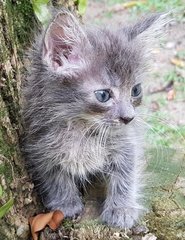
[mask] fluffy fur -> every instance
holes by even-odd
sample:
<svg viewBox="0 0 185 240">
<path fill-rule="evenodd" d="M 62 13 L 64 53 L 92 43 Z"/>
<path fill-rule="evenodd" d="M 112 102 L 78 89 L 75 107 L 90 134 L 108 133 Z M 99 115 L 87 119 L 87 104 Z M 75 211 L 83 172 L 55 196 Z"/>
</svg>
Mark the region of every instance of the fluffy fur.
<svg viewBox="0 0 185 240">
<path fill-rule="evenodd" d="M 27 167 L 45 207 L 49 209 L 59 209 L 63 211 L 66 217 L 73 217 L 83 212 L 83 206 L 80 194 L 77 186 L 79 182 L 88 181 L 90 175 L 102 173 L 107 180 L 107 197 L 104 204 L 101 217 L 103 221 L 110 225 L 129 228 L 137 221 L 142 208 L 139 202 L 139 193 L 142 185 L 141 181 L 142 171 L 144 164 L 142 153 L 142 131 L 137 125 L 137 107 L 141 102 L 141 95 L 136 98 L 131 96 L 132 87 L 142 82 L 143 74 L 148 58 L 148 50 L 146 46 L 157 34 L 160 28 L 165 22 L 160 14 L 155 14 L 130 27 L 126 26 L 115 31 L 105 28 L 88 28 L 80 24 L 74 16 L 67 11 L 60 11 L 54 17 L 48 26 L 37 39 L 30 55 L 31 65 L 28 78 L 23 85 L 24 102 L 23 107 L 23 117 L 25 133 L 22 143 L 22 149 L 26 162 Z M 94 91 L 102 89 L 110 89 L 112 94 L 110 100 L 104 103 L 98 101 L 95 96 Z M 136 118 L 126 125 L 125 119 L 131 119 Z"/>
</svg>

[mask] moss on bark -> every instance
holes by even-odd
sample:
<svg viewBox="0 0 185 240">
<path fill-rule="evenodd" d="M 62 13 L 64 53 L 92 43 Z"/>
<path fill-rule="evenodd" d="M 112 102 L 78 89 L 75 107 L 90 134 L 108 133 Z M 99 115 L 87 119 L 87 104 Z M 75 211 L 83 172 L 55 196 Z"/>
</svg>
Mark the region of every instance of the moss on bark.
<svg viewBox="0 0 185 240">
<path fill-rule="evenodd" d="M 0 2 L 0 40 L 1 44 L 0 49 L 0 184 L 3 190 L 3 194 L 0 199 L 0 206 L 6 203 L 9 199 L 13 198 L 15 203 L 8 213 L 0 220 L 0 239 L 16 239 L 16 225 L 22 223 L 16 219 L 20 217 L 16 206 L 20 203 L 21 193 L 18 187 L 23 185 L 20 183 L 20 179 L 24 177 L 23 163 L 20 157 L 18 145 L 20 130 L 20 117 L 19 113 L 20 87 L 21 81 L 22 59 L 25 47 L 29 45 L 30 37 L 31 37 L 35 20 L 31 4 L 29 0 L 21 1 L 12 1 L 9 0 Z"/>
<path fill-rule="evenodd" d="M 0 207 L 7 202 L 10 198 L 14 198 L 14 205 L 4 217 L 0 221 L 0 240 L 19 239 L 26 239 L 25 231 L 20 230 L 23 229 L 28 229 L 27 223 L 28 213 L 30 210 L 33 215 L 36 210 L 35 205 L 28 203 L 33 201 L 31 194 L 33 186 L 29 181 L 24 169 L 24 165 L 19 152 L 19 138 L 21 130 L 20 111 L 20 93 L 21 79 L 23 76 L 23 57 L 32 40 L 33 34 L 37 25 L 33 10 L 32 5 L 30 0 L 6 0 L 4 1 L 0 1 L 0 185 L 3 190 L 3 194 L 0 198 Z M 65 2 L 65 6 L 74 6 L 73 1 L 53 1 L 57 4 L 61 4 Z"/>
</svg>

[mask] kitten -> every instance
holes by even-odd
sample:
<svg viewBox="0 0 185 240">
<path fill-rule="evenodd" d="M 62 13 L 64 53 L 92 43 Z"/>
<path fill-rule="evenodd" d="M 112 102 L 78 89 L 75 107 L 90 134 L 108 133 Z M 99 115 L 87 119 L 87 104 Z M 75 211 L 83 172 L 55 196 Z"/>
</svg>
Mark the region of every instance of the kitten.
<svg viewBox="0 0 185 240">
<path fill-rule="evenodd" d="M 142 150 L 142 140 L 143 133 L 137 123 L 137 107 L 141 104 L 142 94 L 141 83 L 143 79 L 143 72 L 148 61 L 148 50 L 146 45 L 150 45 L 152 39 L 156 37 L 161 27 L 165 23 L 164 16 L 159 14 L 154 14 L 130 27 L 123 27 L 114 31 L 104 28 L 90 28 L 83 26 L 69 11 L 63 10 L 55 15 L 53 19 L 37 40 L 31 55 L 31 67 L 28 78 L 23 87 L 24 102 L 23 115 L 25 134 L 22 147 L 27 166 L 40 196 L 46 208 L 52 210 L 61 209 L 66 217 L 73 217 L 83 212 L 83 204 L 78 188 L 78 183 L 88 181 L 90 175 L 101 173 L 107 180 L 107 195 L 101 215 L 102 221 L 109 225 L 125 228 L 133 227 L 141 212 L 142 208 L 139 198 L 142 183 L 141 178 L 144 165 Z"/>
</svg>

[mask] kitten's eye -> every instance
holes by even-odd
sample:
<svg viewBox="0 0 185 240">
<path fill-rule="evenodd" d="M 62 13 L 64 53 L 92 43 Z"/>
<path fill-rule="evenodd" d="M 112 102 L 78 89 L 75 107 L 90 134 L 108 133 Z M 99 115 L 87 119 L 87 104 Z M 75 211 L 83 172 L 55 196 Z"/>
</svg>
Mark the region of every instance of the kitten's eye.
<svg viewBox="0 0 185 240">
<path fill-rule="evenodd" d="M 137 97 L 141 94 L 142 90 L 141 85 L 140 83 L 136 85 L 132 88 L 131 95 L 133 97 Z"/>
<path fill-rule="evenodd" d="M 94 92 L 96 97 L 98 101 L 102 102 L 106 102 L 110 99 L 111 95 L 110 94 L 110 90 L 98 90 Z"/>
</svg>

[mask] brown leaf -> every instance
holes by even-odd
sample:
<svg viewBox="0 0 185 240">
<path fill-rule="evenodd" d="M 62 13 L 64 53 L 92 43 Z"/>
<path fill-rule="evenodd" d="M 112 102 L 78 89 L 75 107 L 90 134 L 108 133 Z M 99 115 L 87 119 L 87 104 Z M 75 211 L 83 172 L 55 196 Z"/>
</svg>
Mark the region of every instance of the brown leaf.
<svg viewBox="0 0 185 240">
<path fill-rule="evenodd" d="M 142 0 L 138 1 L 129 1 L 124 3 L 118 4 L 116 4 L 112 7 L 108 8 L 108 11 L 113 12 L 118 12 L 126 9 L 131 8 L 135 6 L 136 6 L 146 3 L 146 0 Z"/>
<path fill-rule="evenodd" d="M 61 211 L 57 210 L 53 213 L 53 216 L 49 223 L 48 222 L 49 227 L 53 230 L 56 230 L 59 226 L 61 222 L 64 218 L 64 215 Z"/>
<path fill-rule="evenodd" d="M 30 217 L 29 219 L 29 223 L 31 228 L 31 235 L 32 233 L 33 240 L 38 240 L 38 232 L 42 230 L 48 225 L 52 230 L 56 230 L 56 229 L 60 224 L 61 222 L 64 218 L 64 216 L 62 212 L 58 210 L 47 213 L 39 214 L 38 215 L 34 217 Z"/>
<path fill-rule="evenodd" d="M 173 65 L 177 66 L 182 68 L 185 67 L 185 62 L 178 58 L 173 58 L 170 60 Z"/>
<path fill-rule="evenodd" d="M 168 91 L 167 96 L 167 100 L 170 101 L 174 99 L 175 97 L 175 93 L 174 89 L 170 89 L 172 90 Z"/>
<path fill-rule="evenodd" d="M 140 5 L 138 4 L 146 3 L 146 1 L 145 0 L 141 0 L 139 1 L 129 1 L 122 4 L 124 8 L 130 8 L 136 6 Z"/>
</svg>

